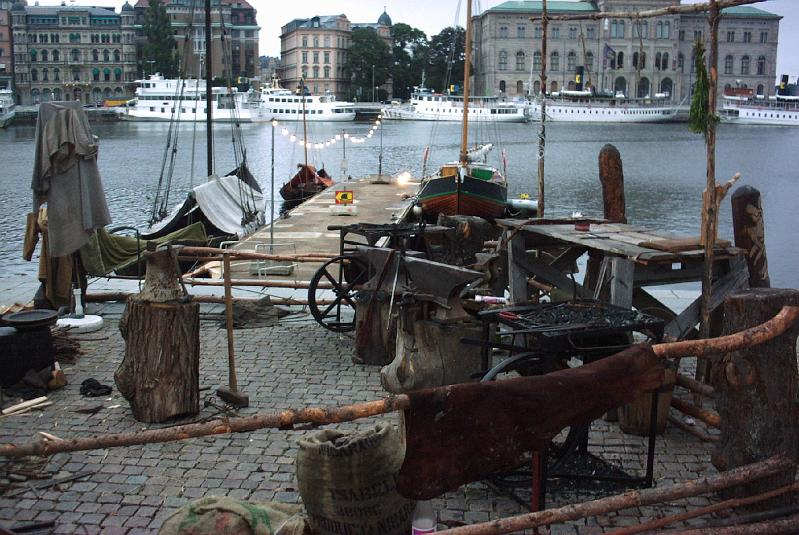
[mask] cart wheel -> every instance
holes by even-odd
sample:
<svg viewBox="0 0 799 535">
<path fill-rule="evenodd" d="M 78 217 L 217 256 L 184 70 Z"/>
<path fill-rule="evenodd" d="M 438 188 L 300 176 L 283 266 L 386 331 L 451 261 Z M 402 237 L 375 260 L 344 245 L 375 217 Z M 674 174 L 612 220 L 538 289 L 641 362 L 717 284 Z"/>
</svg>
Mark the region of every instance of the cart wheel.
<svg viewBox="0 0 799 535">
<path fill-rule="evenodd" d="M 488 371 L 480 381 L 485 382 L 521 376 L 541 375 L 567 367 L 566 363 L 561 361 L 543 357 L 538 353 L 521 353 L 505 359 Z M 576 449 L 588 430 L 587 426 L 567 427 L 552 439 L 547 449 L 549 463 L 547 468 L 549 472 L 556 471 L 561 465 Z M 513 473 L 492 479 L 497 485 L 507 487 L 529 487 L 530 483 L 529 470 L 525 470 L 524 474 Z"/>
<path fill-rule="evenodd" d="M 328 261 L 319 268 L 310 281 L 308 297 L 308 302 L 311 313 L 314 318 L 320 325 L 333 332 L 347 332 L 355 329 L 355 297 L 357 293 L 357 287 L 368 280 L 368 267 L 364 262 L 354 256 L 338 256 Z M 319 288 L 320 283 L 329 283 L 333 289 Z"/>
</svg>

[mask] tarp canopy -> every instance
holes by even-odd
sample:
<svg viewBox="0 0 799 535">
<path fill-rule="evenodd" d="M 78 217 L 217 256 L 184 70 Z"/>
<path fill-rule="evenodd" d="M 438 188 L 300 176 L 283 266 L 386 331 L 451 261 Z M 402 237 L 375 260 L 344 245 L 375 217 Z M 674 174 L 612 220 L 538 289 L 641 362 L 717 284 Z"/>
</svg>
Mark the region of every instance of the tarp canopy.
<svg viewBox="0 0 799 535">
<path fill-rule="evenodd" d="M 112 234 L 103 229 L 98 229 L 80 250 L 82 265 L 88 274 L 94 276 L 102 276 L 112 272 L 122 270 L 137 262 L 147 247 L 148 240 L 140 240 L 134 237 Z M 203 224 L 198 222 L 189 226 L 152 241 L 160 245 L 169 242 L 196 245 L 204 245 L 208 242 Z"/>
</svg>

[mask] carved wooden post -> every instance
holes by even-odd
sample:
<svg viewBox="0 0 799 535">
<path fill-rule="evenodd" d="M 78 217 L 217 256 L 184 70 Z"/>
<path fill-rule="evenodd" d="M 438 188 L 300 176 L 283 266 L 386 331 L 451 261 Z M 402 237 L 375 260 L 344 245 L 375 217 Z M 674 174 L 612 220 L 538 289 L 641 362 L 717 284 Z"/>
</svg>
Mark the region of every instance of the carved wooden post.
<svg viewBox="0 0 799 535">
<path fill-rule="evenodd" d="M 795 461 L 799 461 L 799 408 L 797 404 L 797 378 L 796 341 L 799 334 L 799 325 L 795 324 L 782 335 L 759 346 L 726 354 L 713 364 L 712 376 L 716 394 L 716 404 L 721 420 L 721 438 L 712 456 L 712 462 L 719 470 L 724 471 L 766 458 L 777 452 L 784 452 Z M 751 289 L 735 293 L 726 299 L 724 306 L 724 333 L 728 334 L 753 326 L 774 315 L 785 305 L 799 305 L 799 291 L 784 289 Z M 796 467 L 769 478 L 738 488 L 729 497 L 758 494 L 794 482 Z M 764 503 L 763 507 L 771 508 L 786 503 L 771 501 Z"/>
<path fill-rule="evenodd" d="M 753 288 L 763 288 L 770 287 L 770 282 L 765 244 L 765 233 L 760 192 L 756 188 L 749 186 L 743 186 L 736 189 L 731 198 L 732 212 L 735 246 L 744 249 L 749 271 L 749 286 Z"/>
<path fill-rule="evenodd" d="M 617 147 L 607 143 L 599 152 L 599 176 L 602 187 L 604 214 L 605 219 L 616 222 L 627 223 L 626 212 L 623 169 L 621 157 Z"/>
</svg>

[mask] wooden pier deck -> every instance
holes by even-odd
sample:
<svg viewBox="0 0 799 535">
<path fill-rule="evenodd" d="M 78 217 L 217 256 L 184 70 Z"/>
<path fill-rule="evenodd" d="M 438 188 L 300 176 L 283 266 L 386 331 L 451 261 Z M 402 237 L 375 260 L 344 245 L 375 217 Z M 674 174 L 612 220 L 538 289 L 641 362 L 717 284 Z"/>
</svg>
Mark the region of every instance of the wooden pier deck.
<svg viewBox="0 0 799 535">
<path fill-rule="evenodd" d="M 286 255 L 324 254 L 334 256 L 339 254 L 339 231 L 328 231 L 328 226 L 362 223 L 387 224 L 404 219 L 412 207 L 412 198 L 418 190 L 418 182 L 403 183 L 395 178 L 384 175 L 380 183 L 376 174 L 365 178 L 339 182 L 288 212 L 285 217 L 274 221 L 274 254 Z M 319 267 L 319 263 L 297 263 L 289 276 L 263 272 L 259 276 L 258 267 L 263 267 L 263 263 L 251 262 L 236 262 L 231 272 L 234 279 L 255 278 L 264 278 L 275 280 L 308 281 Z M 270 226 L 266 225 L 235 245 L 236 249 L 269 253 Z M 357 211 L 355 215 L 333 215 L 330 207 L 335 205 L 335 192 L 341 190 L 352 190 Z"/>
</svg>

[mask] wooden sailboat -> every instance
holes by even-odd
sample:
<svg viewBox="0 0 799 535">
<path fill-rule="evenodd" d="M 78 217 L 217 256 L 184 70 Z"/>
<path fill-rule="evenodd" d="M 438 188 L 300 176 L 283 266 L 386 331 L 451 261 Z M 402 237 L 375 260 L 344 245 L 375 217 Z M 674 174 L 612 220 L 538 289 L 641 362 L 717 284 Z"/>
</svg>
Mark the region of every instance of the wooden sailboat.
<svg viewBox="0 0 799 535">
<path fill-rule="evenodd" d="M 302 94 L 303 136 L 304 158 L 304 164 L 298 164 L 299 171 L 293 177 L 280 188 L 280 194 L 285 201 L 294 204 L 298 204 L 315 195 L 323 190 L 333 184 L 333 179 L 328 175 L 324 169 L 317 170 L 314 166 L 308 164 L 308 151 L 306 109 L 306 100 L 305 81 L 302 77 L 300 89 Z"/>
<path fill-rule="evenodd" d="M 439 214 L 450 215 L 470 215 L 490 219 L 501 217 L 505 212 L 507 200 L 507 181 L 499 170 L 489 165 L 472 161 L 468 147 L 468 125 L 472 47 L 472 17 L 471 0 L 467 0 L 467 18 L 465 50 L 463 116 L 459 162 L 443 165 L 437 174 L 425 179 L 421 185 L 418 197 L 423 213 L 427 219 L 435 219 Z"/>
</svg>

